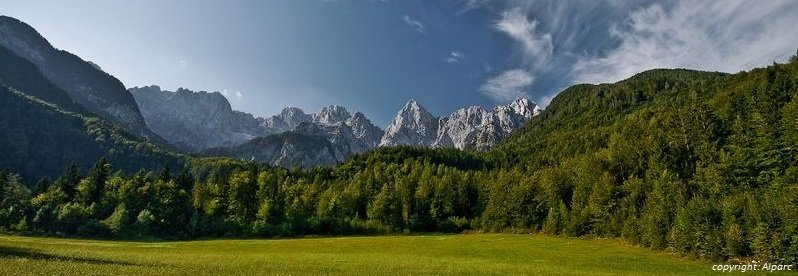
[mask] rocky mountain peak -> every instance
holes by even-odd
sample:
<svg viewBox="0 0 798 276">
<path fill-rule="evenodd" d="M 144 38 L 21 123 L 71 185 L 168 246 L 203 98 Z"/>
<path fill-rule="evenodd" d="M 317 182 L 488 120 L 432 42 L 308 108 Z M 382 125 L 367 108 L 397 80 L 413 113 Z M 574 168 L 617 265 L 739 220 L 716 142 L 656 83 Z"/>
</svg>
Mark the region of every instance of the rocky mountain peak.
<svg viewBox="0 0 798 276">
<path fill-rule="evenodd" d="M 525 118 L 528 119 L 534 116 L 539 115 L 542 110 L 536 103 L 525 98 L 518 98 L 509 104 L 509 108 L 515 113 L 521 115 Z"/>
<path fill-rule="evenodd" d="M 313 121 L 323 125 L 335 125 L 341 123 L 350 118 L 351 118 L 351 114 L 343 107 L 338 105 L 331 105 L 323 107 L 318 113 L 313 114 Z"/>
<path fill-rule="evenodd" d="M 213 147 L 238 145 L 258 136 L 272 134 L 272 130 L 261 127 L 258 121 L 250 114 L 233 110 L 224 96 L 218 92 L 209 93 L 204 91 L 196 92 L 181 87 L 174 92 L 162 90 L 159 86 L 136 87 L 128 89 L 134 97 L 148 126 L 156 133 L 169 141 L 174 145 L 192 151 L 199 151 Z"/>
<path fill-rule="evenodd" d="M 366 125 L 370 125 L 372 124 L 370 120 L 366 118 L 364 114 L 360 112 L 356 112 L 354 115 L 346 120 L 345 123 L 346 124 L 353 127 L 355 126 Z"/>
<path fill-rule="evenodd" d="M 266 118 L 258 118 L 259 121 L 261 121 L 261 125 L 266 128 L 273 129 L 277 132 L 282 132 L 291 130 L 295 128 L 302 123 L 312 121 L 313 119 L 312 115 L 307 114 L 301 109 L 297 107 L 287 107 L 282 110 L 279 114 Z"/>
<path fill-rule="evenodd" d="M 472 106 L 459 109 L 447 116 L 436 118 L 430 114 L 415 100 L 408 101 L 387 128 L 379 146 L 410 145 L 418 145 L 436 147 L 452 147 L 460 149 L 486 149 L 496 144 L 532 117 L 538 115 L 541 110 L 535 103 L 527 99 L 520 98 L 505 106 L 498 106 L 489 111 L 479 106 Z"/>
<path fill-rule="evenodd" d="M 434 141 L 437 132 L 438 124 L 438 119 L 432 115 L 417 102 L 411 98 L 397 114 L 394 119 L 385 130 L 385 134 L 381 140 L 380 146 L 411 145 L 426 146 L 430 146 Z"/>
<path fill-rule="evenodd" d="M 402 110 L 403 112 L 420 113 L 428 113 L 425 108 L 418 103 L 415 99 L 410 99 L 404 106 Z"/>
<path fill-rule="evenodd" d="M 297 107 L 285 107 L 279 114 L 279 116 L 286 118 L 295 118 L 302 117 L 307 115 L 303 110 Z"/>
</svg>

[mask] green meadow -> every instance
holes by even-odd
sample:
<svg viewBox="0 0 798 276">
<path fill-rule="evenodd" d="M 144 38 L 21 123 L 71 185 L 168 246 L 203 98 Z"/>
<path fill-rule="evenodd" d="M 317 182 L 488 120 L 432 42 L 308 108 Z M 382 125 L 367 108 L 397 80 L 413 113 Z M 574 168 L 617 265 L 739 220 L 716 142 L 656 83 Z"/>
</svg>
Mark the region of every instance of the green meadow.
<svg viewBox="0 0 798 276">
<path fill-rule="evenodd" d="M 218 240 L 179 242 L 131 242 L 9 236 L 0 235 L 0 275 L 262 275 L 267 274 L 290 275 L 330 274 L 407 275 L 658 275 L 700 275 L 721 273 L 711 271 L 711 263 L 693 260 L 666 253 L 628 245 L 616 240 L 576 239 L 536 235 L 498 234 L 347 237 L 288 239 Z"/>
</svg>

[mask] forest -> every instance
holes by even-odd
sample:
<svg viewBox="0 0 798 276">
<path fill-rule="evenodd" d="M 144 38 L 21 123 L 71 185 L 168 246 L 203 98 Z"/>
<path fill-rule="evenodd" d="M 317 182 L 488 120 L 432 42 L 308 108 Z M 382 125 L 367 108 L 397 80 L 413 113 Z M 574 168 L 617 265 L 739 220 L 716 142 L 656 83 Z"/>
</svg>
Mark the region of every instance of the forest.
<svg viewBox="0 0 798 276">
<path fill-rule="evenodd" d="M 24 179 L 16 172 L 0 172 L 0 226 L 5 231 L 28 234 L 129 239 L 192 239 L 210 237 L 264 237 L 312 235 L 352 235 L 462 231 L 541 233 L 555 235 L 621 238 L 631 243 L 713 260 L 752 258 L 790 263 L 798 263 L 798 96 L 798 60 L 735 74 L 703 72 L 677 69 L 647 71 L 615 84 L 575 85 L 559 94 L 545 111 L 496 148 L 483 152 L 405 147 L 381 148 L 353 158 L 333 168 L 287 169 L 225 158 L 185 157 L 185 161 L 165 163 L 161 169 L 133 171 L 118 169 L 120 161 L 100 157 L 89 170 L 70 165 L 56 178 Z"/>
</svg>

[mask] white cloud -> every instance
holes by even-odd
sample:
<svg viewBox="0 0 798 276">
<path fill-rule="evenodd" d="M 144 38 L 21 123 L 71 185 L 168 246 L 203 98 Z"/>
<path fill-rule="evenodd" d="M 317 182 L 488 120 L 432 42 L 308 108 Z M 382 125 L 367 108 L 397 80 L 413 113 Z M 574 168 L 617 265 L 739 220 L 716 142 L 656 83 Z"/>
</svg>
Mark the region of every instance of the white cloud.
<svg viewBox="0 0 798 276">
<path fill-rule="evenodd" d="M 448 63 L 457 63 L 463 61 L 465 58 L 465 56 L 463 52 L 459 51 L 452 51 L 445 59 L 444 57 L 444 61 Z"/>
<path fill-rule="evenodd" d="M 180 59 L 179 61 L 178 59 L 178 64 L 182 69 L 186 69 L 190 66 L 189 65 L 188 61 L 184 59 Z"/>
<path fill-rule="evenodd" d="M 480 87 L 480 91 L 485 95 L 497 102 L 504 103 L 519 98 L 528 98 L 528 96 L 524 90 L 533 83 L 534 79 L 531 73 L 520 69 L 511 69 L 513 70 L 508 70 L 497 76 L 490 79 Z"/>
<path fill-rule="evenodd" d="M 240 100 L 243 98 L 243 93 L 239 91 L 236 91 L 235 95 L 237 100 L 241 101 Z"/>
<path fill-rule="evenodd" d="M 612 25 L 609 31 L 610 36 L 620 41 L 618 47 L 607 51 L 605 55 L 594 57 L 585 57 L 574 65 L 574 79 L 578 82 L 612 82 L 624 79 L 642 71 L 655 68 L 685 68 L 714 71 L 735 72 L 765 65 L 785 58 L 795 51 L 798 43 L 798 7 L 794 1 L 688 1 L 679 1 L 672 7 L 655 4 L 630 12 L 626 20 Z"/>
<path fill-rule="evenodd" d="M 546 62 L 553 53 L 553 47 L 551 34 L 547 33 L 540 33 L 536 31 L 539 22 L 535 20 L 530 21 L 520 8 L 516 8 L 504 12 L 501 19 L 496 22 L 494 26 L 496 29 L 504 33 L 519 43 L 522 51 L 524 60 L 532 63 L 537 66 L 541 65 Z"/>
<path fill-rule="evenodd" d="M 425 33 L 426 29 L 423 23 L 412 18 L 408 15 L 405 15 L 403 19 L 407 25 L 413 28 L 420 33 Z"/>
<path fill-rule="evenodd" d="M 465 13 L 472 10 L 482 8 L 492 0 L 460 0 L 461 7 L 457 13 L 460 14 Z"/>
</svg>

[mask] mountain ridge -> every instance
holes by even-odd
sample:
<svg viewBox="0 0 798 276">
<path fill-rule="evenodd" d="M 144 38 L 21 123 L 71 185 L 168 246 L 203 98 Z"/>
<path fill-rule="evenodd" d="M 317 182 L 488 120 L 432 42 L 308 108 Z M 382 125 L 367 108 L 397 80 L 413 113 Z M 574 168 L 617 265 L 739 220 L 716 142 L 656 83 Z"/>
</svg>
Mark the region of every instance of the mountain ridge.
<svg viewBox="0 0 798 276">
<path fill-rule="evenodd" d="M 153 133 L 149 131 L 134 99 L 119 80 L 113 76 L 103 71 L 95 64 L 86 61 L 77 56 L 66 51 L 57 49 L 31 26 L 17 19 L 6 16 L 0 16 L 0 45 L 34 64 L 51 83 L 64 90 L 73 101 L 109 120 L 121 124 L 141 137 L 157 139 Z"/>
</svg>

